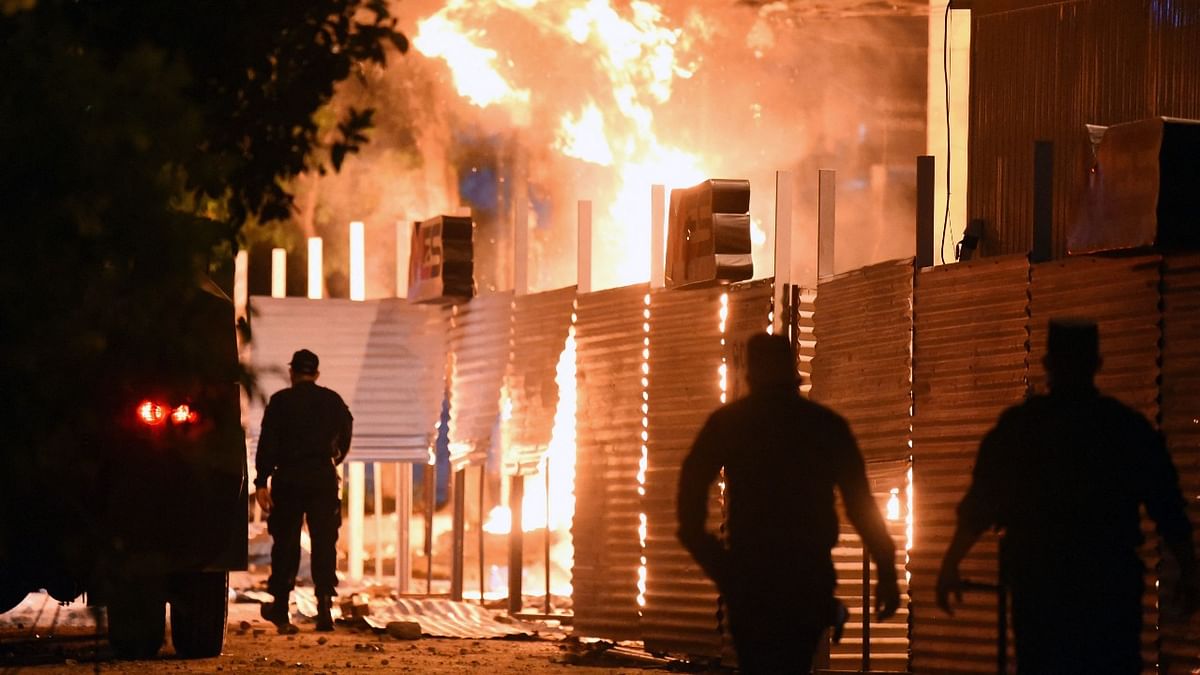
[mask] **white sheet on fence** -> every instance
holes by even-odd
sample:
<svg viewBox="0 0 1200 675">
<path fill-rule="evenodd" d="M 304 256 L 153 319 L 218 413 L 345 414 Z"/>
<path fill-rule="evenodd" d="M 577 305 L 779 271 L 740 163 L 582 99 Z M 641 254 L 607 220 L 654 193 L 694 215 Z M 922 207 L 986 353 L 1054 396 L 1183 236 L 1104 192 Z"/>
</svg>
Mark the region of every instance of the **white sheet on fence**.
<svg viewBox="0 0 1200 675">
<path fill-rule="evenodd" d="M 248 359 L 258 376 L 258 392 L 251 400 L 247 434 L 251 457 L 257 445 L 266 398 L 288 385 L 287 364 L 295 350 L 307 348 L 320 357 L 320 383 L 340 393 L 350 408 L 355 420 L 350 459 L 357 461 L 425 461 L 439 420 L 444 390 L 447 321 L 444 308 L 410 304 L 405 299 L 357 300 L 252 297 L 250 304 L 251 339 Z"/>
</svg>

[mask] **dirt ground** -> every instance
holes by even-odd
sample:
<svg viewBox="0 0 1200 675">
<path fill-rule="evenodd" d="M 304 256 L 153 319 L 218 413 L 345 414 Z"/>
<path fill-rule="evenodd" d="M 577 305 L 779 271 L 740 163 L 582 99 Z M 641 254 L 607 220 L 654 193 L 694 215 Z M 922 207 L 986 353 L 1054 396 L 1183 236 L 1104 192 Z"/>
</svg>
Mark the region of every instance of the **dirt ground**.
<svg viewBox="0 0 1200 675">
<path fill-rule="evenodd" d="M 52 636 L 41 636 L 10 626 L 0 631 L 0 673 L 127 673 L 141 675 L 148 673 L 274 673 L 282 671 L 316 673 L 375 672 L 450 673 L 640 673 L 668 671 L 666 664 L 645 662 L 628 656 L 619 656 L 563 638 L 561 631 L 551 630 L 548 637 L 485 640 L 432 638 L 404 641 L 363 629 L 340 627 L 333 633 L 314 633 L 311 624 L 302 624 L 297 635 L 283 636 L 257 615 L 257 604 L 231 604 L 229 629 L 223 655 L 213 659 L 185 660 L 175 658 L 169 636 L 158 660 L 115 662 L 106 643 L 85 626 L 63 627 Z"/>
</svg>

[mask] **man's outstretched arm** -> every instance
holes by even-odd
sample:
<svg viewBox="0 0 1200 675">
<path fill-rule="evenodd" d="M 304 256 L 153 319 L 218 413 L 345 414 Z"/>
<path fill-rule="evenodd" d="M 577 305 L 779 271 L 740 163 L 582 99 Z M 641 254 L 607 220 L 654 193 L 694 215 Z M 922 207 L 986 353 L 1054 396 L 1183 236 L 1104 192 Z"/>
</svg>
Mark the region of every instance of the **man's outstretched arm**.
<svg viewBox="0 0 1200 675">
<path fill-rule="evenodd" d="M 895 564 L 895 545 L 871 493 L 866 474 L 865 463 L 853 435 L 844 421 L 839 419 L 837 433 L 840 449 L 838 453 L 842 460 L 837 482 L 849 519 L 859 534 L 876 565 L 878 580 L 875 594 L 877 615 L 881 621 L 893 616 L 899 607 L 900 597 Z"/>
<path fill-rule="evenodd" d="M 709 491 L 722 466 L 722 443 L 715 421 L 711 416 L 700 432 L 682 466 L 677 495 L 677 536 L 681 543 L 711 579 L 721 587 L 726 578 L 726 565 L 727 551 L 714 534 L 707 529 L 707 522 Z"/>
</svg>

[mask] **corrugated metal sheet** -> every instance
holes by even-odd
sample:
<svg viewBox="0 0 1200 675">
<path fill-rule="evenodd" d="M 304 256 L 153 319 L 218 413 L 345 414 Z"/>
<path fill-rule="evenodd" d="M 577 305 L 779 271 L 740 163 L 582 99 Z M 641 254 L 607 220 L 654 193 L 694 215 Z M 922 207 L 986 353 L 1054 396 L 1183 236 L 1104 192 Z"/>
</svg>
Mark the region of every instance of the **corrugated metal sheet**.
<svg viewBox="0 0 1200 675">
<path fill-rule="evenodd" d="M 1087 318 L 1097 322 L 1100 335 L 1100 349 L 1104 364 L 1095 381 L 1099 389 L 1140 411 L 1153 422 L 1158 420 L 1158 395 L 1160 323 L 1160 259 L 1157 255 L 1133 258 L 1113 259 L 1085 257 L 1068 259 L 1034 265 L 1031 276 L 1029 384 L 1033 392 L 1045 391 L 1045 375 L 1042 363 L 1045 353 L 1048 321 L 1057 317 Z M 1143 529 L 1147 535 L 1141 554 L 1147 566 L 1143 640 L 1144 672 L 1155 672 L 1158 657 L 1156 572 L 1158 555 L 1152 524 L 1143 516 Z"/>
<path fill-rule="evenodd" d="M 722 640 L 718 622 L 718 591 L 676 539 L 677 522 L 675 504 L 680 465 L 707 416 L 720 405 L 720 369 L 723 357 L 719 319 L 721 287 L 690 291 L 661 291 L 652 294 L 649 321 L 650 332 L 648 462 L 643 506 L 647 519 L 646 555 L 648 571 L 642 626 L 643 638 L 648 651 L 678 652 L 713 657 L 720 655 Z M 715 485 L 709 523 L 720 522 L 720 505 Z"/>
<path fill-rule="evenodd" d="M 1162 425 L 1173 460 L 1179 472 L 1181 486 L 1189 504 L 1189 513 L 1194 529 L 1195 544 L 1200 548 L 1200 254 L 1165 256 L 1163 282 Z M 1200 615 L 1195 615 L 1187 625 L 1164 623 L 1161 650 L 1162 672 L 1169 674 L 1197 672 L 1200 668 Z"/>
<path fill-rule="evenodd" d="M 456 470 L 485 461 L 497 426 L 501 386 L 507 365 L 512 313 L 512 291 L 477 296 L 467 303 L 453 307 L 450 323 L 450 408 L 449 437 L 452 468 Z"/>
<path fill-rule="evenodd" d="M 812 399 L 833 408 L 848 420 L 867 459 L 904 459 L 910 455 L 911 355 L 913 260 L 909 259 L 882 263 L 846 273 L 820 283 L 815 301 L 815 354 L 812 364 Z"/>
<path fill-rule="evenodd" d="M 578 635 L 619 640 L 641 640 L 637 580 L 642 554 L 639 531 L 642 508 L 638 477 L 642 453 L 643 386 L 641 369 L 646 333 L 643 329 L 647 284 L 579 295 L 576 324 L 578 403 L 581 413 L 577 418 L 576 506 L 572 529 L 574 549 L 573 585 L 574 631 Z"/>
<path fill-rule="evenodd" d="M 935 605 L 935 583 L 941 560 L 950 543 L 956 523 L 956 507 L 969 485 L 979 443 L 1004 409 L 1024 399 L 1026 386 L 1029 263 L 1024 255 L 983 259 L 968 263 L 922 269 L 916 279 L 914 303 L 914 411 L 913 424 L 914 542 L 910 557 L 912 613 L 912 668 L 917 673 L 996 673 L 996 596 L 969 592 L 953 618 L 944 614 Z M 998 537 L 989 533 L 982 537 L 960 567 L 963 577 L 986 583 L 997 583 Z"/>
<path fill-rule="evenodd" d="M 1067 229 L 1074 220 L 1073 207 L 1087 180 L 1091 153 L 1084 124 L 1108 125 L 1156 116 L 1200 117 L 1200 51 L 1193 48 L 1200 40 L 1200 6 L 1193 2 L 1157 0 L 995 0 L 973 3 L 968 198 L 968 215 L 987 220 L 983 251 L 989 255 L 1027 252 L 1032 242 L 1033 142 L 1042 138 L 1055 142 L 1054 219 L 1053 250 L 1058 256 L 1065 254 Z"/>
<path fill-rule="evenodd" d="M 409 304 L 401 298 L 360 302 L 337 299 L 270 298 L 256 296 L 250 301 L 252 334 L 250 363 L 258 372 L 260 390 L 267 396 L 287 386 L 287 364 L 295 350 L 307 347 L 320 357 L 320 383 L 338 392 L 350 407 L 355 420 L 350 459 L 358 461 L 425 461 L 440 412 L 444 383 L 446 316 L 441 308 Z M 263 409 L 262 400 L 251 400 L 248 445 L 253 450 L 257 445 Z"/>
<path fill-rule="evenodd" d="M 564 289 L 516 297 L 513 303 L 513 322 L 505 384 L 511 404 L 511 418 L 508 422 L 509 450 L 505 459 L 506 473 L 534 474 L 549 444 L 559 397 L 558 385 L 555 380 L 557 364 L 570 328 L 576 288 L 572 286 Z"/>
<path fill-rule="evenodd" d="M 864 550 L 861 539 L 846 515 L 839 495 L 838 502 L 839 540 L 832 552 L 838 583 L 835 594 L 847 607 L 849 614 L 841 642 L 830 645 L 830 669 L 854 671 L 862 669 L 864 646 L 863 615 L 863 576 Z M 895 544 L 899 563 L 903 563 L 903 553 L 906 549 L 906 527 L 909 460 L 884 460 L 867 463 L 867 476 L 878 507 L 885 518 L 885 523 Z M 909 664 L 909 607 L 904 602 L 896 615 L 881 624 L 872 616 L 869 627 L 870 672 L 907 672 Z M 872 592 L 878 579 L 876 567 L 871 563 L 870 581 Z M 900 576 L 899 583 L 902 599 L 908 593 L 908 581 Z M 888 503 L 894 499 L 895 512 L 891 512 Z M 873 597 L 866 610 L 872 611 L 874 603 Z"/>
<path fill-rule="evenodd" d="M 746 371 L 746 341 L 753 335 L 765 332 L 770 324 L 769 320 L 773 296 L 772 279 L 761 280 L 728 286 L 727 314 L 724 339 L 725 347 L 727 401 L 733 401 L 748 394 L 748 386 L 745 379 Z"/>
</svg>

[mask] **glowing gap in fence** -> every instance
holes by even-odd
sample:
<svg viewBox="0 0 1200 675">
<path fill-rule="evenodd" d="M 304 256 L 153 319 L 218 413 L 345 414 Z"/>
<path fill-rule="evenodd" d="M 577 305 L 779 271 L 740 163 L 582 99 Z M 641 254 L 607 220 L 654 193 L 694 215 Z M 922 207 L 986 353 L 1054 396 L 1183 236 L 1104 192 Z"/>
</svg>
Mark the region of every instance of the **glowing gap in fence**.
<svg viewBox="0 0 1200 675">
<path fill-rule="evenodd" d="M 637 476 L 639 497 L 645 497 L 645 486 L 648 463 L 648 420 L 649 402 L 648 381 L 650 350 L 650 312 L 651 296 L 648 292 L 644 297 L 643 322 L 643 344 L 641 370 L 642 402 L 641 408 L 642 416 L 642 427 L 639 466 Z M 643 511 L 639 515 L 639 525 L 638 529 L 639 545 L 641 552 L 637 583 L 637 602 L 639 606 L 639 616 L 643 615 L 641 608 L 645 606 L 645 595 L 647 587 L 647 570 L 646 545 L 648 526 L 647 515 Z"/>
</svg>

